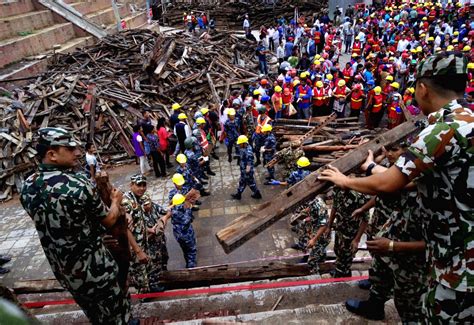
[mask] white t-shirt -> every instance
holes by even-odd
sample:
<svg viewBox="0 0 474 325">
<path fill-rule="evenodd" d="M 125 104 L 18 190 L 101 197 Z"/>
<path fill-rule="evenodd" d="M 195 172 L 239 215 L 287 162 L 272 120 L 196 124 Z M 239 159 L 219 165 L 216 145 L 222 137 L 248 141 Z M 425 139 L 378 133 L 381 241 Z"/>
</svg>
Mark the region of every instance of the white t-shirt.
<svg viewBox="0 0 474 325">
<path fill-rule="evenodd" d="M 95 172 L 96 174 L 100 172 L 100 164 L 99 164 L 97 159 L 95 155 L 91 154 L 90 154 L 86 152 L 86 161 L 89 166 L 94 166 L 95 168 Z"/>
</svg>

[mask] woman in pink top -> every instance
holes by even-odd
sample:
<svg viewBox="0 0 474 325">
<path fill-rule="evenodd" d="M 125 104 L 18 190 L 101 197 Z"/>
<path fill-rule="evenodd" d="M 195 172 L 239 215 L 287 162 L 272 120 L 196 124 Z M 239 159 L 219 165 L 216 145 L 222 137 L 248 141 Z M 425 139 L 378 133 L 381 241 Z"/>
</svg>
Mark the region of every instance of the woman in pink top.
<svg viewBox="0 0 474 325">
<path fill-rule="evenodd" d="M 166 158 L 167 169 L 173 166 L 170 162 L 169 145 L 169 139 L 168 139 L 170 135 L 165 125 L 166 121 L 166 119 L 162 117 L 158 119 L 157 128 L 157 133 L 159 138 L 160 150 Z"/>
</svg>

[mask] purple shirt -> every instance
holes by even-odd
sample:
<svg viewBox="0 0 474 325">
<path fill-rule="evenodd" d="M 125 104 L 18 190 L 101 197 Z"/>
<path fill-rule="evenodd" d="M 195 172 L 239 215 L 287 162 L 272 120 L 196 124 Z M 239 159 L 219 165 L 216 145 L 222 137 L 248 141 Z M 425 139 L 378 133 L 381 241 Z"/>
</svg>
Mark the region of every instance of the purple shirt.
<svg viewBox="0 0 474 325">
<path fill-rule="evenodd" d="M 144 156 L 144 153 L 139 143 L 143 141 L 142 137 L 139 132 L 135 132 L 133 135 L 132 140 L 132 145 L 133 145 L 136 156 L 139 157 Z"/>
</svg>

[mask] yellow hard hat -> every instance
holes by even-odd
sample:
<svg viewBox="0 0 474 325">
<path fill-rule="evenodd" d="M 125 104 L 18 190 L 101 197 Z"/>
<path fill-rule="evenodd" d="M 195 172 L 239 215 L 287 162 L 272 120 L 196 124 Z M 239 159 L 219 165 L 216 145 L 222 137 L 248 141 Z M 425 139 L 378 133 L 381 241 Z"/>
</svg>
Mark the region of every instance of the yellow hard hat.
<svg viewBox="0 0 474 325">
<path fill-rule="evenodd" d="M 459 32 L 458 31 L 454 31 L 453 34 L 454 36 L 458 36 L 459 34 Z"/>
<path fill-rule="evenodd" d="M 271 132 L 272 130 L 272 126 L 269 124 L 265 124 L 262 128 L 262 132 Z"/>
<path fill-rule="evenodd" d="M 231 108 L 230 107 L 227 111 L 227 115 L 230 116 L 235 116 L 236 114 L 236 113 L 235 109 Z"/>
<path fill-rule="evenodd" d="M 293 82 L 293 86 L 295 86 L 301 83 L 300 82 L 299 80 L 294 80 Z"/>
<path fill-rule="evenodd" d="M 315 65 L 320 65 L 321 63 L 320 59 L 315 59 L 313 63 Z"/>
<path fill-rule="evenodd" d="M 434 37 L 433 36 L 429 36 L 431 37 L 428 37 L 428 41 L 434 41 Z"/>
<path fill-rule="evenodd" d="M 427 35 L 424 33 L 423 33 L 419 35 L 421 36 L 419 37 L 423 38 Z"/>
<path fill-rule="evenodd" d="M 208 113 L 209 111 L 210 110 L 206 107 L 204 107 L 200 109 L 200 112 L 204 115 Z"/>
<path fill-rule="evenodd" d="M 319 54 L 315 55 L 314 59 L 315 58 L 316 59 L 320 59 L 321 57 Z"/>
<path fill-rule="evenodd" d="M 413 87 L 409 87 L 407 90 L 411 93 L 413 93 L 411 94 L 415 93 L 415 89 Z"/>
<path fill-rule="evenodd" d="M 182 113 L 181 112 L 178 116 L 178 117 L 179 120 L 183 120 L 187 119 L 187 118 L 186 114 Z"/>
<path fill-rule="evenodd" d="M 398 82 L 394 82 L 389 85 L 392 86 L 394 88 L 399 89 L 400 86 Z"/>
<path fill-rule="evenodd" d="M 256 88 L 253 92 L 253 95 L 260 95 L 260 91 L 257 89 Z"/>
<path fill-rule="evenodd" d="M 357 35 L 355 39 L 357 40 L 360 40 L 360 37 L 358 36 Z"/>
<path fill-rule="evenodd" d="M 327 74 L 326 77 L 328 80 L 332 81 L 333 79 L 333 75 L 331 74 Z"/>
<path fill-rule="evenodd" d="M 172 105 L 172 110 L 177 110 L 181 108 L 181 105 L 179 103 L 175 103 L 173 104 Z"/>
<path fill-rule="evenodd" d="M 416 48 L 417 52 L 422 52 L 423 50 L 421 46 L 419 46 Z"/>
<path fill-rule="evenodd" d="M 240 135 L 237 140 L 237 144 L 240 145 L 238 144 L 248 143 L 248 139 L 247 136 L 243 135 Z"/>
<path fill-rule="evenodd" d="M 352 53 L 352 55 L 350 55 L 354 58 L 358 56 L 358 54 L 356 53 Z"/>
<path fill-rule="evenodd" d="M 200 117 L 196 119 L 196 123 L 199 125 L 204 124 L 206 124 L 206 120 L 202 117 Z"/>
<path fill-rule="evenodd" d="M 393 81 L 394 80 L 393 77 L 394 76 L 388 75 L 386 78 L 387 81 Z"/>
<path fill-rule="evenodd" d="M 275 86 L 274 90 L 276 91 L 274 92 L 280 93 L 278 92 L 282 92 L 282 88 L 281 87 L 277 85 L 278 86 Z"/>
<path fill-rule="evenodd" d="M 184 185 L 185 184 L 185 180 L 182 174 L 176 173 L 172 176 L 172 182 L 177 185 L 180 186 Z"/>
<path fill-rule="evenodd" d="M 447 51 L 453 51 L 454 50 L 454 46 L 450 45 L 448 46 L 447 47 Z"/>
<path fill-rule="evenodd" d="M 174 206 L 183 204 L 185 201 L 185 196 L 179 193 L 178 193 L 174 195 L 172 199 L 172 205 Z"/>
<path fill-rule="evenodd" d="M 427 20 L 427 17 L 423 17 L 422 20 L 425 21 Z"/>
<path fill-rule="evenodd" d="M 178 154 L 176 158 L 176 161 L 181 164 L 185 163 L 187 162 L 187 158 L 186 155 L 182 154 Z"/>
<path fill-rule="evenodd" d="M 474 69 L 474 62 L 469 62 L 467 66 L 468 69 Z"/>
<path fill-rule="evenodd" d="M 455 37 L 452 41 L 452 43 L 458 43 L 458 39 L 456 38 Z"/>
<path fill-rule="evenodd" d="M 306 78 L 306 72 L 301 72 L 300 74 L 300 78 Z"/>
<path fill-rule="evenodd" d="M 464 47 L 462 51 L 464 52 L 468 52 L 471 51 L 471 47 L 467 45 L 465 46 Z"/>
<path fill-rule="evenodd" d="M 310 162 L 308 158 L 303 156 L 304 157 L 300 157 L 297 161 L 297 165 L 300 167 L 306 167 L 310 165 Z"/>
<path fill-rule="evenodd" d="M 382 90 L 380 86 L 376 86 L 375 88 L 374 86 L 374 92 L 377 96 L 378 95 L 380 94 Z"/>
<path fill-rule="evenodd" d="M 324 86 L 322 81 L 317 81 L 316 83 L 316 87 L 321 88 Z"/>
<path fill-rule="evenodd" d="M 344 85 L 346 84 L 345 80 L 341 79 L 342 80 L 339 80 L 337 85 L 340 87 L 346 86 Z"/>
</svg>

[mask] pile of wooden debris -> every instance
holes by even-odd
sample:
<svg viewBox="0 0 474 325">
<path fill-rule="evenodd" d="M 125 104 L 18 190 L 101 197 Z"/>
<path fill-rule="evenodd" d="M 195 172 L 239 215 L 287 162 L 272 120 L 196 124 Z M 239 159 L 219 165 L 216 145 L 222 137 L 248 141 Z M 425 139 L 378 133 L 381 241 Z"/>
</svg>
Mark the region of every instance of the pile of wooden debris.
<svg viewBox="0 0 474 325">
<path fill-rule="evenodd" d="M 170 105 L 175 102 L 180 102 L 182 106 L 192 109 L 211 104 L 219 105 L 222 95 L 227 96 L 232 86 L 240 86 L 258 75 L 252 72 L 256 65 L 253 46 L 244 45 L 247 41 L 225 33 L 219 33 L 198 38 L 178 33 L 168 38 L 148 30 L 128 30 L 119 34 L 108 36 L 96 44 L 66 55 L 58 54 L 46 72 L 30 84 L 11 93 L 4 91 L 0 98 L 0 201 L 9 199 L 14 191 L 19 189 L 24 178 L 35 166 L 34 134 L 41 127 L 61 127 L 71 131 L 82 142 L 90 141 L 95 143 L 102 163 L 117 163 L 131 158 L 134 154 L 130 141 L 133 126 L 142 115 L 143 108 L 150 108 L 154 115 L 168 117 Z"/>
</svg>

